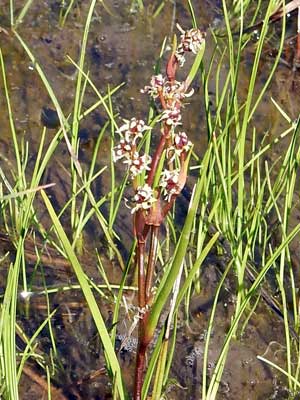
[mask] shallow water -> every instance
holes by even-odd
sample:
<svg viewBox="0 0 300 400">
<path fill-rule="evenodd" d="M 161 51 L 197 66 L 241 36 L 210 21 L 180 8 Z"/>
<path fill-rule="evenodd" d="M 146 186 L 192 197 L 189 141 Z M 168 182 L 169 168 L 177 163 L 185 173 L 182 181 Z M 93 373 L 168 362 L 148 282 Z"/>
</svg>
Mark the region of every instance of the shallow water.
<svg viewBox="0 0 300 400">
<path fill-rule="evenodd" d="M 146 118 L 147 102 L 139 90 L 147 84 L 165 36 L 169 37 L 176 30 L 175 22 L 179 21 L 182 26 L 188 27 L 190 19 L 186 2 L 167 2 L 160 15 L 153 20 L 153 8 L 150 1 L 144 14 L 131 9 L 131 1 L 105 1 L 106 9 L 100 3 L 96 6 L 89 36 L 86 54 L 86 64 L 93 82 L 102 93 L 106 92 L 108 84 L 112 88 L 121 83 L 126 83 L 113 97 L 114 112 L 125 118 L 133 116 Z M 108 379 L 103 371 L 104 358 L 95 328 L 81 295 L 75 289 L 50 295 L 50 309 L 58 308 L 52 322 L 57 344 L 57 368 L 52 382 L 62 390 L 53 393 L 52 399 L 110 399 Z M 18 31 L 33 53 L 46 75 L 66 116 L 71 112 L 75 93 L 76 69 L 65 56 L 77 60 L 89 2 L 77 1 L 62 28 L 59 24 L 60 2 L 47 0 L 33 3 Z M 282 323 L 280 318 L 263 302 L 248 325 L 241 340 L 237 340 L 231 348 L 220 388 L 219 399 L 284 399 L 289 397 L 282 377 L 258 361 L 256 355 L 267 354 L 268 358 L 282 365 L 285 356 Z M 17 135 L 29 143 L 28 167 L 34 165 L 42 130 L 41 113 L 54 108 L 36 70 L 35 65 L 29 60 L 13 32 L 9 28 L 9 1 L 0 0 L 0 26 L 8 32 L 0 31 L 0 43 L 5 62 Z M 204 265 L 201 279 L 203 289 L 200 295 L 193 297 L 191 305 L 191 320 L 188 326 L 182 317 L 171 375 L 176 380 L 168 386 L 168 399 L 201 399 L 202 366 L 205 336 L 214 293 L 222 270 L 222 264 L 215 254 Z M 85 250 L 81 260 L 88 275 L 98 282 L 99 276 L 94 248 L 98 249 L 110 282 L 118 283 L 121 275 L 119 268 L 108 260 L 99 227 L 91 222 L 86 229 Z M 44 177 L 43 183 L 56 182 L 56 187 L 49 190 L 52 201 L 58 208 L 64 204 L 70 194 L 70 178 L 66 172 L 69 166 L 66 147 L 62 141 Z M 280 66 L 266 97 L 275 97 L 292 118 L 297 118 L 300 100 L 295 95 L 300 77 L 284 66 Z M 20 322 L 29 337 L 48 315 L 45 295 L 37 293 L 43 290 L 43 274 L 39 271 L 34 278 L 35 293 L 28 303 L 20 300 L 19 311 L 23 318 Z M 220 301 L 208 360 L 212 369 L 227 330 L 234 306 L 232 277 L 227 282 Z M 196 94 L 184 111 L 184 124 L 189 127 L 190 138 L 199 152 L 206 147 L 205 120 L 201 99 L 202 91 L 196 84 Z M 84 168 L 90 161 L 95 140 L 107 118 L 104 109 L 99 107 L 80 123 L 81 146 L 79 156 Z M 75 279 L 68 265 L 55 253 L 43 261 L 45 277 L 49 286 L 76 284 Z M 257 135 L 263 135 L 266 130 L 270 130 L 270 140 L 283 130 L 285 125 L 275 108 L 267 101 L 260 106 L 255 122 L 261 128 Z M 14 166 L 14 155 L 7 113 L 0 113 L 0 165 L 7 174 Z M 199 1 L 194 2 L 198 24 L 205 29 L 210 25 L 220 24 L 219 1 Z M 125 381 L 131 388 L 136 340 L 134 333 L 120 352 Z M 26 370 L 22 380 L 20 396 L 22 400 L 43 398 L 42 385 Z M 132 238 L 130 213 L 124 206 L 117 222 L 117 230 L 122 238 L 122 251 L 124 255 L 130 247 Z M 121 346 L 132 323 L 135 312 L 132 290 L 126 292 L 130 318 L 122 311 L 123 320 L 118 325 L 117 346 Z M 106 297 L 99 296 L 99 305 L 108 327 L 112 323 L 112 295 L 105 292 Z M 97 161 L 97 167 L 102 167 L 109 161 L 110 139 L 108 134 L 103 140 Z M 97 196 L 109 192 L 110 174 L 106 171 L 96 183 L 93 188 Z M 38 349 L 48 354 L 51 347 L 48 331 L 39 338 Z M 88 85 L 82 108 L 90 107 L 97 99 Z M 35 264 L 33 244 L 29 240 L 28 245 L 28 267 L 31 272 Z M 10 251 L 13 258 L 13 248 L 6 238 L 1 238 L 1 254 Z M 246 59 L 241 73 L 246 87 L 250 68 Z M 0 81 L 0 110 L 6 109 L 2 80 Z M 267 56 L 261 68 L 261 84 L 265 82 L 268 62 Z M 213 50 L 212 39 L 208 36 L 206 53 L 208 59 Z M 299 242 L 294 242 L 293 257 L 299 260 Z M 274 161 L 283 150 L 284 141 L 273 152 Z M 50 223 L 41 205 L 41 220 L 47 227 Z M 1 279 L 5 280 L 8 259 L 1 267 Z M 36 365 L 30 364 L 38 377 L 42 375 Z M 56 130 L 48 129 L 47 136 L 49 141 Z M 300 214 L 294 209 L 293 221 L 297 221 Z M 16 11 L 23 5 L 23 1 L 16 1 Z M 214 100 L 214 85 L 210 89 L 212 104 Z M 182 209 L 186 209 L 187 201 L 182 197 Z M 45 118 L 55 123 L 48 112 Z M 18 344 L 22 348 L 23 344 L 20 338 Z M 68 227 L 68 215 L 64 220 Z"/>
</svg>

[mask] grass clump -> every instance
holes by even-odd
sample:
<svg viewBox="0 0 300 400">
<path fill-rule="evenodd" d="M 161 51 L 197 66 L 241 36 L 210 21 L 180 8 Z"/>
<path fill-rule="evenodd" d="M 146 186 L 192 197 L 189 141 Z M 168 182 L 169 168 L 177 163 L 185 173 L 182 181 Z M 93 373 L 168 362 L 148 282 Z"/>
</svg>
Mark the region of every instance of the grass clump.
<svg viewBox="0 0 300 400">
<path fill-rule="evenodd" d="M 280 28 L 276 57 L 271 64 L 263 59 L 275 15 L 282 12 L 283 3 L 273 0 L 252 9 L 251 2 L 222 2 L 223 29 L 212 29 L 206 34 L 196 26 L 197 19 L 192 2 L 187 2 L 193 28 L 185 30 L 178 25 L 179 34 L 165 40 L 151 82 L 142 91 L 151 95 L 147 121 L 134 117 L 119 124 L 114 97 L 121 90 L 122 84 L 101 93 L 87 68 L 86 55 L 97 1 L 92 0 L 88 6 L 78 60 L 68 59 L 76 71 L 73 106 L 69 115 L 65 114 L 43 66 L 23 37 L 21 27 L 33 4 L 27 0 L 16 18 L 14 2 L 10 1 L 11 35 L 24 49 L 55 108 L 61 127 L 48 139 L 46 127 L 42 129 L 33 169 L 29 165 L 31 147 L 20 139 L 16 131 L 8 76 L 4 57 L 0 51 L 2 85 L 15 160 L 13 168 L 0 167 L 1 229 L 13 246 L 5 278 L 0 313 L 0 395 L 6 399 L 18 399 L 21 376 L 28 367 L 37 375 L 30 359 L 44 371 L 49 399 L 53 391 L 56 371 L 60 365 L 55 319 L 60 307 L 51 307 L 51 294 L 76 290 L 82 297 L 95 326 L 95 335 L 101 340 L 102 364 L 99 374 L 106 375 L 114 399 L 167 399 L 181 321 L 190 322 L 190 305 L 194 297 L 202 293 L 202 270 L 208 257 L 223 264 L 210 306 L 201 362 L 201 384 L 197 396 L 203 400 L 217 398 L 232 344 L 242 337 L 257 309 L 264 303 L 279 315 L 284 335 L 285 359 L 279 364 L 257 353 L 261 361 L 281 373 L 292 397 L 299 389 L 299 343 L 298 286 L 293 265 L 293 244 L 299 240 L 300 225 L 292 219 L 298 193 L 297 185 L 300 154 L 299 139 L 299 118 L 292 120 L 276 99 L 270 99 L 268 91 L 277 72 L 285 45 L 286 29 L 285 15 L 277 23 Z M 77 280 L 69 285 L 56 281 L 54 288 L 44 274 L 38 245 L 33 271 L 29 268 L 26 241 L 35 234 L 42 240 L 43 248 L 53 247 L 68 264 Z M 131 306 L 134 314 L 121 348 L 126 346 L 136 327 L 138 331 L 134 386 L 130 390 L 122 366 L 121 350 L 117 351 L 117 338 L 127 301 L 126 290 L 135 294 Z M 200 155 L 189 139 L 193 133 L 183 131 L 182 112 L 197 85 L 201 87 L 206 129 L 206 145 Z M 25 296 L 29 310 L 31 296 L 36 295 L 35 274 L 42 270 L 43 289 L 38 292 L 46 298 L 46 316 L 29 338 L 21 326 L 20 295 Z M 60 146 L 65 146 L 68 160 L 68 200 L 63 204 L 57 205 L 51 195 L 59 183 L 42 180 Z M 99 106 L 108 118 L 99 131 L 88 164 L 83 167 L 80 157 L 80 123 Z M 233 300 L 226 334 L 211 368 L 212 332 L 218 324 L 220 300 L 229 278 Z M 98 264 L 97 281 L 90 276 L 84 260 L 84 240 L 86 231 L 97 223 L 106 247 L 92 261 Z M 285 122 L 283 131 L 270 140 L 255 121 L 263 99 L 271 102 Z M 115 229 L 120 215 L 124 215 L 124 203 L 133 225 L 132 248 L 120 251 L 122 239 Z M 186 181 L 190 186 L 188 191 L 189 203 L 184 212 L 184 222 L 177 220 L 182 189 L 187 190 Z M 99 167 L 98 156 L 108 136 L 111 156 L 106 165 Z M 105 172 L 109 177 L 109 189 L 101 196 L 94 187 Z M 39 351 L 38 340 L 46 329 L 51 349 L 48 353 Z M 118 282 L 113 281 L 103 258 L 120 272 Z M 108 299 L 112 308 L 111 317 L 106 319 L 104 310 L 100 306 L 102 299 Z M 66 25 L 74 2 L 70 1 L 66 10 L 61 16 L 61 25 Z M 259 38 L 254 45 L 248 24 L 259 27 Z M 87 91 L 92 90 L 96 101 L 84 110 Z M 269 155 L 285 141 L 285 153 L 276 158 Z M 120 179 L 116 161 L 122 160 L 127 169 Z M 179 73 L 188 52 L 193 54 L 193 61 Z M 260 83 L 262 62 L 269 70 L 264 83 Z M 249 57 L 247 84 L 243 83 L 245 60 Z M 155 17 L 159 18 L 168 5 L 162 2 Z M 145 2 L 132 2 L 132 6 L 144 11 Z M 169 45 L 165 73 L 160 69 Z M 213 48 L 209 55 L 204 52 L 207 39 Z M 47 218 L 41 217 L 41 208 L 47 211 Z M 194 178 L 194 186 L 189 184 L 188 175 Z M 186 76 L 180 83 L 178 73 Z M 3 265 L 8 259 L 7 253 L 2 260 Z"/>
</svg>

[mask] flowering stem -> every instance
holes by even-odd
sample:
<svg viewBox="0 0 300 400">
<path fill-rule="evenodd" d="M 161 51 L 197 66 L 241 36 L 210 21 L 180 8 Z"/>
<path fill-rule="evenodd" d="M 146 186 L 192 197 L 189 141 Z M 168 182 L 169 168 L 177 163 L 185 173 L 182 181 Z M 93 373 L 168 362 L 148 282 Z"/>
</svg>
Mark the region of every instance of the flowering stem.
<svg viewBox="0 0 300 400">
<path fill-rule="evenodd" d="M 135 379 L 134 396 L 134 400 L 141 400 L 141 396 L 142 390 L 144 370 L 145 366 L 146 354 L 148 346 L 153 336 L 149 337 L 146 333 L 147 329 L 147 323 L 149 312 L 147 309 L 141 316 L 139 327 L 139 341 L 138 345 L 136 362 Z"/>
<path fill-rule="evenodd" d="M 138 276 L 139 335 L 135 375 L 134 400 L 141 400 L 146 355 L 149 344 L 153 338 L 154 333 L 162 308 L 170 292 L 170 286 L 173 282 L 166 281 L 164 288 L 165 295 L 163 299 L 161 294 L 152 305 L 153 278 L 157 256 L 159 228 L 185 184 L 192 145 L 185 132 L 175 132 L 176 127 L 182 124 L 181 110 L 184 98 L 192 96 L 193 89 L 187 94 L 187 89 L 198 71 L 204 50 L 205 33 L 195 28 L 185 31 L 178 25 L 181 34 L 179 45 L 174 34 L 172 50 L 166 69 L 166 78 L 159 74 L 151 78 L 150 86 L 146 86 L 141 91 L 149 94 L 159 102 L 163 111 L 157 120 L 161 123 L 161 136 L 152 159 L 149 154 L 140 155 L 138 143 L 143 136 L 143 132 L 154 128 L 146 125 L 144 121 L 134 117 L 129 120 L 124 119 L 124 123 L 117 131 L 121 137 L 119 144 L 113 148 L 113 155 L 114 161 L 121 160 L 126 164 L 131 178 L 135 194 L 131 201 L 135 204 L 132 208 L 134 235 L 137 240 L 136 265 Z M 196 57 L 189 75 L 183 83 L 176 81 L 177 69 L 185 63 L 185 54 L 191 51 Z M 146 242 L 150 232 L 150 241 L 148 258 L 145 270 L 145 256 Z M 174 282 L 179 266 L 174 264 L 169 274 Z M 149 173 L 144 181 L 145 171 Z M 166 157 L 162 157 L 166 151 Z M 152 310 L 158 310 L 158 314 Z"/>
<path fill-rule="evenodd" d="M 148 329 L 148 324 L 147 324 L 149 312 L 149 302 L 151 295 L 152 283 L 158 244 L 158 232 L 159 226 L 151 225 L 150 228 L 150 245 L 148 261 L 147 265 L 146 282 L 145 281 L 144 255 L 145 249 L 145 236 L 141 236 L 138 240 L 137 255 L 138 271 L 139 275 L 138 279 L 139 293 L 139 306 L 141 314 L 139 324 L 139 340 L 137 352 L 135 377 L 134 400 L 141 400 L 141 396 L 146 355 L 147 349 L 153 335 L 149 336 Z M 149 225 L 145 225 L 149 228 Z"/>
<path fill-rule="evenodd" d="M 145 341 L 145 332 L 147 317 L 146 305 L 145 284 L 145 271 L 144 262 L 145 244 L 145 240 L 142 235 L 138 235 L 137 254 L 138 278 L 138 298 L 140 314 L 139 329 L 139 340 L 136 360 L 135 379 L 134 396 L 134 400 L 141 400 L 141 394 L 143 381 L 143 377 L 145 362 L 146 353 L 149 342 L 147 344 Z"/>
<path fill-rule="evenodd" d="M 152 282 L 153 278 L 155 264 L 157 256 L 158 240 L 158 232 L 159 226 L 151 226 L 150 237 L 150 245 L 148 261 L 146 277 L 145 291 L 146 295 L 146 304 L 149 304 L 151 297 Z"/>
<path fill-rule="evenodd" d="M 146 304 L 145 287 L 145 274 L 144 259 L 145 245 L 145 241 L 142 239 L 138 239 L 137 251 L 137 255 L 138 277 L 138 296 L 139 308 L 142 309 L 144 308 Z"/>
<path fill-rule="evenodd" d="M 145 250 L 145 241 L 143 236 L 138 239 L 137 254 L 138 275 L 139 297 L 139 308 L 141 312 L 141 318 L 139 324 L 139 341 L 137 353 L 135 377 L 134 400 L 140 400 L 142 388 L 145 363 L 146 352 L 151 339 L 147 333 L 147 317 L 149 312 L 147 308 L 151 293 L 153 275 L 156 257 L 158 241 L 158 226 L 150 226 L 150 246 L 149 255 L 146 278 L 146 284 L 145 281 L 144 254 Z"/>
<path fill-rule="evenodd" d="M 135 375 L 135 381 L 134 396 L 134 400 L 141 400 L 142 387 L 143 383 L 143 375 L 145 363 L 145 361 L 147 346 L 143 346 L 139 344 L 137 354 L 136 366 Z"/>
</svg>

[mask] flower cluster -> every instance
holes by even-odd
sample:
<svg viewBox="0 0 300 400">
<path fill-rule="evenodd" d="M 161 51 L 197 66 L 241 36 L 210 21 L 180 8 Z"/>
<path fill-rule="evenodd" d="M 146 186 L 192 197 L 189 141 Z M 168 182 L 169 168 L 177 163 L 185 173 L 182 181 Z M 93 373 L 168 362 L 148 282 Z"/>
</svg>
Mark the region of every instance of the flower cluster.
<svg viewBox="0 0 300 400">
<path fill-rule="evenodd" d="M 198 29 L 194 28 L 187 31 L 185 31 L 181 28 L 179 24 L 177 24 L 177 28 L 179 29 L 181 33 L 180 37 L 181 41 L 176 51 L 175 55 L 181 67 L 185 62 L 185 53 L 187 52 L 191 52 L 195 54 L 198 52 L 205 39 L 205 33 Z"/>
<path fill-rule="evenodd" d="M 153 99 L 157 99 L 159 97 L 163 100 L 165 104 L 169 107 L 176 102 L 181 101 L 188 97 L 192 96 L 194 92 L 194 89 L 191 89 L 187 94 L 184 84 L 178 81 L 170 82 L 160 74 L 161 75 L 152 76 L 150 83 L 150 85 L 146 86 L 142 89 L 141 88 L 141 93 L 148 93 Z"/>
<path fill-rule="evenodd" d="M 143 210 L 147 210 L 151 208 L 153 203 L 158 200 L 154 197 L 154 192 L 152 188 L 147 184 L 144 185 L 137 188 L 135 196 L 133 197 L 133 201 L 135 204 L 131 211 L 132 214 L 136 212 L 136 211 L 140 209 Z"/>
<path fill-rule="evenodd" d="M 180 107 L 176 107 L 176 106 L 172 108 L 168 108 L 164 111 L 163 112 L 159 120 L 164 122 L 167 126 L 175 128 L 177 126 L 181 124 L 181 114 Z"/>
<path fill-rule="evenodd" d="M 161 114 L 157 120 L 161 122 L 162 128 L 161 146 L 159 146 L 152 159 L 149 155 L 140 155 L 137 150 L 137 142 L 143 135 L 144 131 L 151 129 L 144 121 L 133 118 L 129 120 L 124 120 L 124 124 L 117 131 L 121 137 L 119 144 L 113 149 L 113 155 L 114 161 L 122 159 L 127 166 L 132 179 L 144 171 L 150 171 L 143 186 L 136 187 L 139 183 L 135 180 L 132 214 L 140 210 L 145 211 L 144 216 L 148 218 L 149 224 L 152 216 L 150 210 L 154 210 L 153 203 L 160 200 L 160 192 L 165 200 L 166 210 L 171 207 L 176 197 L 180 192 L 185 182 L 187 165 L 186 159 L 192 145 L 184 131 L 176 132 L 176 128 L 182 124 L 181 110 L 183 101 L 194 93 L 193 89 L 188 91 L 189 81 L 180 82 L 175 79 L 177 68 L 185 63 L 185 53 L 190 52 L 196 54 L 205 40 L 205 34 L 196 28 L 185 31 L 178 25 L 177 26 L 181 33 L 179 45 L 170 57 L 167 67 L 166 76 L 159 74 L 152 76 L 150 84 L 144 87 L 140 92 L 149 94 L 158 104 L 162 109 Z M 154 188 L 155 174 L 164 150 L 166 151 L 167 167 L 161 174 L 158 186 Z M 159 202 L 155 209 L 159 210 Z"/>
<path fill-rule="evenodd" d="M 143 132 L 147 130 L 151 129 L 151 127 L 147 126 L 143 120 L 139 120 L 135 118 L 133 118 L 130 120 L 123 119 L 124 123 L 117 131 L 121 137 L 119 144 L 113 149 L 113 158 L 114 162 L 124 158 L 124 164 L 127 164 L 132 179 L 144 171 L 149 169 L 149 165 L 151 162 L 151 157 L 147 155 L 140 156 L 137 150 L 137 140 L 143 137 Z"/>
<path fill-rule="evenodd" d="M 126 140 L 122 138 L 120 141 L 120 142 L 113 150 L 113 161 L 115 162 L 123 158 L 129 159 L 132 152 L 132 144 L 128 142 L 126 142 Z"/>
<path fill-rule="evenodd" d="M 152 128 L 148 126 L 147 126 L 143 120 L 137 120 L 135 117 L 130 120 L 123 119 L 124 123 L 117 131 L 120 135 L 124 137 L 126 141 L 135 145 L 138 138 L 142 138 L 143 136 L 143 132 Z"/>
<path fill-rule="evenodd" d="M 190 150 L 192 146 L 192 142 L 188 140 L 187 134 L 186 133 L 182 131 L 182 132 L 175 133 L 173 139 L 173 145 L 168 148 L 168 157 L 170 161 L 174 161 L 177 155 L 180 158 L 182 154 L 188 153 Z"/>
<path fill-rule="evenodd" d="M 163 190 L 163 192 L 167 201 L 170 202 L 171 199 L 173 195 L 177 195 L 179 191 L 179 175 L 180 171 L 176 169 L 177 170 L 169 170 L 165 169 L 161 175 L 160 186 Z"/>
<path fill-rule="evenodd" d="M 158 74 L 160 75 L 156 75 L 152 76 L 150 83 L 150 85 L 144 87 L 144 89 L 141 89 L 141 93 L 147 93 L 151 95 L 154 99 L 157 98 L 163 93 L 164 89 L 165 86 L 167 82 L 165 78 L 161 75 L 163 74 Z"/>
<path fill-rule="evenodd" d="M 145 170 L 149 170 L 149 165 L 151 162 L 151 158 L 149 155 L 145 154 L 141 156 L 140 156 L 138 152 L 133 152 L 130 158 L 126 159 L 123 163 L 128 164 L 130 174 L 132 178 L 134 178 L 138 175 Z"/>
</svg>

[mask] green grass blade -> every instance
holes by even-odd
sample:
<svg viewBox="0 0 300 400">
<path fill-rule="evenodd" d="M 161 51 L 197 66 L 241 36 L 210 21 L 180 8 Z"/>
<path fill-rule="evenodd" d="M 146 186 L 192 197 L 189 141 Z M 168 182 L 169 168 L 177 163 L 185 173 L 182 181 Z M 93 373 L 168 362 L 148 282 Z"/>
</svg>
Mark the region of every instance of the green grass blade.
<svg viewBox="0 0 300 400">
<path fill-rule="evenodd" d="M 117 386 L 121 400 L 125 400 L 127 398 L 123 384 L 120 366 L 117 358 L 109 335 L 95 298 L 90 287 L 83 270 L 66 235 L 49 199 L 44 191 L 41 191 L 42 196 L 55 228 L 57 235 L 63 246 L 66 254 L 73 268 L 82 290 L 88 305 L 96 326 L 104 348 L 107 358 L 109 369 L 112 377 L 115 377 Z"/>
</svg>

